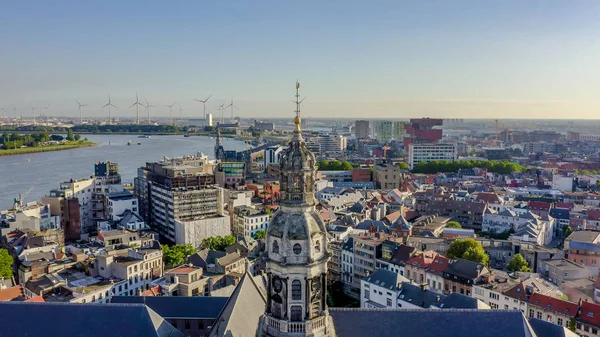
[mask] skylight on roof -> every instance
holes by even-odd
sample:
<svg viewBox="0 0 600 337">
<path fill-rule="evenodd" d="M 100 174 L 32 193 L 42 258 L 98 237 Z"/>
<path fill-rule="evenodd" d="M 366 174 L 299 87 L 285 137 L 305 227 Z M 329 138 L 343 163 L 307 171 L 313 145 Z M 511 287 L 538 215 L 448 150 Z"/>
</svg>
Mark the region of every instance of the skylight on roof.
<svg viewBox="0 0 600 337">
<path fill-rule="evenodd" d="M 588 314 L 587 315 L 591 317 L 594 317 L 594 312 L 588 312 Z"/>
</svg>

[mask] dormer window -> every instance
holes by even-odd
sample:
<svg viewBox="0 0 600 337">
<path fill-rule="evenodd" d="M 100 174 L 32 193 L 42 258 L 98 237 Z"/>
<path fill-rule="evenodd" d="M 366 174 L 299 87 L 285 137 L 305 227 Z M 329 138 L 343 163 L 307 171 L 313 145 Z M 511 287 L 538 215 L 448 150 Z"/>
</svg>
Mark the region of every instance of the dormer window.
<svg viewBox="0 0 600 337">
<path fill-rule="evenodd" d="M 279 253 L 279 245 L 277 241 L 273 241 L 272 250 L 273 253 Z"/>
</svg>

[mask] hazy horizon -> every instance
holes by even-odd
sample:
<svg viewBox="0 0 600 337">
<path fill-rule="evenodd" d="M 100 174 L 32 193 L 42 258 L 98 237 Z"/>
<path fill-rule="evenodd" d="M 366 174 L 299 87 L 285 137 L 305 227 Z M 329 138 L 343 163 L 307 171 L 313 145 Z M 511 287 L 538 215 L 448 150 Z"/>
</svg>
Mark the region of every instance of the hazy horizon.
<svg viewBox="0 0 600 337">
<path fill-rule="evenodd" d="M 146 97 L 153 106 L 150 116 L 167 117 L 169 110 L 165 105 L 178 101 L 185 110 L 184 117 L 201 117 L 203 104 L 192 100 L 214 95 L 206 106 L 216 116 L 215 107 L 233 97 L 238 108 L 233 114 L 246 118 L 277 117 L 293 113 L 292 99 L 295 79 L 300 79 L 302 96 L 307 96 L 303 109 L 304 116 L 338 118 L 475 118 L 576 119 L 597 118 L 600 107 L 600 46 L 598 42 L 600 2 L 551 0 L 543 2 L 524 1 L 485 2 L 468 0 L 458 2 L 432 1 L 418 3 L 402 1 L 314 1 L 294 2 L 256 1 L 171 3 L 148 1 L 143 4 L 113 1 L 95 3 L 67 0 L 54 2 L 38 1 L 5 3 L 0 14 L 2 47 L 0 51 L 0 105 L 12 117 L 14 105 L 23 109 L 23 116 L 31 116 L 30 103 L 39 108 L 50 104 L 50 115 L 78 116 L 76 100 L 89 105 L 83 109 L 84 116 L 108 116 L 100 107 L 107 103 L 109 93 L 118 108 L 111 111 L 113 117 L 135 117 L 135 108 L 129 108 L 138 92 L 142 102 Z M 173 110 L 173 118 L 181 116 L 177 105 Z M 36 111 L 36 115 L 47 113 L 43 108 Z"/>
</svg>

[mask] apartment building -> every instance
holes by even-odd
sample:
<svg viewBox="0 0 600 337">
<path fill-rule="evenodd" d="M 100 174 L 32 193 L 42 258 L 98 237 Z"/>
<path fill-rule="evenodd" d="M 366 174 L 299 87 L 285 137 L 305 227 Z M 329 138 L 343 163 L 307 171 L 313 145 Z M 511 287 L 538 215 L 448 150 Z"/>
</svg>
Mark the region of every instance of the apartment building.
<svg viewBox="0 0 600 337">
<path fill-rule="evenodd" d="M 361 308 L 390 309 L 395 309 L 397 306 L 397 299 L 403 282 L 407 282 L 407 279 L 393 272 L 383 269 L 379 269 L 370 275 L 362 279 L 360 283 L 361 294 L 360 298 L 361 304 Z"/>
<path fill-rule="evenodd" d="M 448 216 L 461 224 L 463 228 L 469 229 L 480 230 L 482 229 L 483 217 L 487 207 L 485 203 L 477 202 L 453 200 L 431 200 L 427 205 L 427 212 L 441 216 Z"/>
<path fill-rule="evenodd" d="M 269 222 L 272 215 L 263 210 L 258 210 L 252 207 L 246 206 L 239 206 L 233 209 L 233 236 L 253 236 L 258 230 L 266 230 Z"/>
<path fill-rule="evenodd" d="M 457 146 L 453 144 L 410 144 L 408 147 L 408 165 L 411 170 L 418 164 L 422 162 L 427 163 L 434 161 L 456 161 L 458 158 Z"/>
<path fill-rule="evenodd" d="M 531 296 L 528 303 L 527 317 L 541 319 L 564 327 L 568 327 L 569 321 L 577 316 L 579 308 L 578 304 L 536 293 Z"/>
<path fill-rule="evenodd" d="M 396 189 L 401 188 L 404 180 L 404 176 L 409 172 L 400 168 L 399 166 L 385 163 L 381 163 L 373 166 L 373 180 L 376 188 L 385 189 Z"/>
<path fill-rule="evenodd" d="M 339 135 L 319 135 L 312 140 L 316 143 L 319 144 L 321 153 L 340 153 L 346 150 L 347 146 L 347 140 L 345 136 Z"/>
<path fill-rule="evenodd" d="M 140 215 L 145 219 L 150 227 L 155 230 L 165 239 L 174 243 L 191 243 L 196 246 L 206 237 L 217 235 L 229 235 L 231 226 L 228 214 L 224 216 L 223 207 L 223 192 L 221 188 L 215 186 L 214 167 L 204 155 L 196 155 L 180 158 L 167 158 L 159 162 L 148 162 L 145 166 L 138 169 L 138 176 L 135 180 L 136 192 L 139 202 Z"/>
<path fill-rule="evenodd" d="M 537 215 L 528 211 L 524 212 L 516 212 L 510 209 L 505 209 L 501 211 L 496 211 L 488 207 L 483 217 L 482 227 L 482 231 L 490 233 L 503 233 L 512 229 L 515 230 L 522 225 L 531 222 L 537 224 L 541 222 L 540 216 Z"/>
<path fill-rule="evenodd" d="M 472 261 L 461 259 L 454 259 L 449 262 L 447 269 L 443 272 L 444 284 L 444 293 L 458 292 L 471 297 L 473 285 L 490 276 L 491 274 L 489 269 L 485 266 Z"/>
<path fill-rule="evenodd" d="M 354 288 L 360 288 L 361 279 L 368 276 L 380 268 L 377 267 L 377 259 L 382 256 L 383 246 L 386 246 L 385 250 L 391 252 L 401 244 L 401 238 L 395 238 L 380 232 L 371 233 L 369 232 L 364 232 L 357 235 L 352 235 L 353 239 L 353 250 L 354 254 L 353 259 L 353 274 Z"/>
<path fill-rule="evenodd" d="M 341 280 L 345 286 L 350 287 L 354 287 L 354 241 L 353 237 L 349 237 L 347 241 L 345 241 L 341 247 L 341 269 L 340 276 Z"/>
<path fill-rule="evenodd" d="M 565 258 L 573 262 L 587 267 L 592 275 L 597 275 L 600 267 L 600 232 L 585 230 L 587 231 L 575 231 L 565 240 L 564 247 L 566 253 Z"/>
<path fill-rule="evenodd" d="M 366 139 L 370 137 L 370 122 L 367 120 L 356 120 L 355 123 L 355 130 L 354 128 L 355 134 L 355 138 L 358 139 Z"/>
</svg>

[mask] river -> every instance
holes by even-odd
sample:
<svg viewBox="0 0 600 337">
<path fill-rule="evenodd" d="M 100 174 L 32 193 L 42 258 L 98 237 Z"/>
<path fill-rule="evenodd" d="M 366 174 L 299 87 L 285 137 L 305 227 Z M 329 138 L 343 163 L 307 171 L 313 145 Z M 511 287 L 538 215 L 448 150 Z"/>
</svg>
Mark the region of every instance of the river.
<svg viewBox="0 0 600 337">
<path fill-rule="evenodd" d="M 118 163 L 123 182 L 133 183 L 133 179 L 137 174 L 137 168 L 143 166 L 146 162 L 160 160 L 165 156 L 172 157 L 194 154 L 199 151 L 205 154 L 213 159 L 215 139 L 204 136 L 183 137 L 183 135 L 155 136 L 148 138 L 137 138 L 137 135 L 81 135 L 98 144 L 95 147 L 9 156 L 0 156 L 0 210 L 12 207 L 13 199 L 33 186 L 35 188 L 24 201 L 33 201 L 47 195 L 51 189 L 58 188 L 60 182 L 88 177 L 94 174 L 94 163 L 102 161 L 109 161 Z M 246 145 L 242 142 L 224 138 L 223 145 L 226 150 L 244 150 Z M 132 140 L 132 146 L 127 145 L 128 140 Z"/>
</svg>

